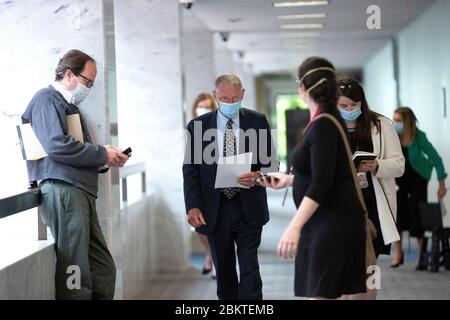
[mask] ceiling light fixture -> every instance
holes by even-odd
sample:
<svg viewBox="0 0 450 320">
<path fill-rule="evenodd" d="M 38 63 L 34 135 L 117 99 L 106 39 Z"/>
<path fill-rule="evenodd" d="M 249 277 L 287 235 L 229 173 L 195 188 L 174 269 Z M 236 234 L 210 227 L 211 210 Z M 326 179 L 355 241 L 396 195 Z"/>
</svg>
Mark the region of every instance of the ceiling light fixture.
<svg viewBox="0 0 450 320">
<path fill-rule="evenodd" d="M 307 45 L 307 46 L 316 45 L 320 44 L 320 43 L 319 39 L 312 39 L 315 41 L 311 41 L 311 39 L 284 39 L 283 43 L 286 45 L 296 46 Z"/>
<path fill-rule="evenodd" d="M 286 30 L 299 29 L 320 29 L 324 27 L 324 25 L 320 23 L 314 24 L 314 23 L 312 24 L 284 24 L 280 25 L 280 29 Z"/>
<path fill-rule="evenodd" d="M 288 33 L 283 33 L 280 35 L 284 38 L 319 38 L 321 37 L 321 33 L 319 32 L 292 32 Z"/>
<path fill-rule="evenodd" d="M 321 0 L 319 1 L 301 1 L 281 2 L 274 2 L 272 3 L 274 7 L 278 8 L 289 7 L 311 6 L 328 5 L 330 1 L 326 0 Z"/>
<path fill-rule="evenodd" d="M 314 50 L 318 49 L 318 46 L 316 45 L 309 45 L 296 44 L 292 45 L 285 45 L 285 48 L 291 49 L 308 50 Z"/>
<path fill-rule="evenodd" d="M 279 15 L 278 14 L 277 19 L 281 20 L 298 19 L 316 19 L 325 18 L 328 16 L 324 13 L 313 13 L 309 14 L 303 14 L 285 15 Z"/>
</svg>

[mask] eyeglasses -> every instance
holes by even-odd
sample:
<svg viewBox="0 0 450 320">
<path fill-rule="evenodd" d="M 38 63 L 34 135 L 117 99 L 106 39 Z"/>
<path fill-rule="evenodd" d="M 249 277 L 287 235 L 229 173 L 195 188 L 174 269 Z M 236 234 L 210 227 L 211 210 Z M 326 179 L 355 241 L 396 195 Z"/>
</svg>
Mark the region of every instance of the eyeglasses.
<svg viewBox="0 0 450 320">
<path fill-rule="evenodd" d="M 94 80 L 92 80 L 82 75 L 83 74 L 78 74 L 78 76 L 79 76 L 86 80 L 87 82 L 86 86 L 87 88 L 91 88 L 94 84 Z"/>
</svg>

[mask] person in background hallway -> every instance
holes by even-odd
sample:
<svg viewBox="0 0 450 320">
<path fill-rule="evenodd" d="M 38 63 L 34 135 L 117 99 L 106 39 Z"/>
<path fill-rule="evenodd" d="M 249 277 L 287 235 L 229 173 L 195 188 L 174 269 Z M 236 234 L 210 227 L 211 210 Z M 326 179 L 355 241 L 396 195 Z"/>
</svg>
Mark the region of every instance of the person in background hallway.
<svg viewBox="0 0 450 320">
<path fill-rule="evenodd" d="M 192 117 L 195 118 L 210 112 L 212 111 L 216 111 L 217 109 L 217 105 L 215 101 L 213 96 L 210 94 L 205 92 L 198 95 L 194 101 L 192 108 Z"/>
<path fill-rule="evenodd" d="M 425 258 L 425 248 L 423 246 L 423 241 L 424 231 L 420 222 L 420 217 L 419 204 L 427 201 L 428 181 L 430 180 L 433 168 L 436 169 L 439 186 L 437 193 L 438 200 L 441 200 L 446 194 L 446 189 L 445 178 L 447 177 L 441 157 L 427 138 L 424 132 L 417 128 L 417 119 L 413 111 L 409 108 L 405 107 L 401 107 L 395 111 L 393 117 L 395 124 L 395 128 L 400 138 L 403 153 L 406 160 L 404 175 L 396 180 L 399 189 L 397 193 L 398 209 L 398 230 L 401 236 L 403 231 L 408 230 L 413 237 L 417 237 L 419 248 L 419 255 L 416 270 L 427 270 L 427 265 Z M 404 262 L 404 254 L 402 248 L 402 239 L 394 244 L 394 252 L 391 267 L 395 268 Z"/>
<path fill-rule="evenodd" d="M 78 106 L 86 98 L 94 84 L 97 72 L 95 61 L 92 57 L 78 50 L 71 50 L 65 54 L 58 64 L 54 83 L 36 93 L 22 116 L 23 123 L 29 123 L 48 156 L 36 161 L 27 161 L 28 176 L 32 184 L 39 183 L 42 194 L 42 217 L 46 225 L 50 228 L 55 241 L 56 257 L 56 299 L 114 299 L 116 271 L 113 259 L 109 251 L 99 223 L 95 205 L 98 189 L 98 169 L 106 164 L 112 167 L 122 167 L 129 158 L 118 149 L 108 145 L 102 146 L 93 143 Z M 79 113 L 84 141 L 84 144 L 68 135 L 68 125 L 66 116 Z M 73 266 L 79 267 L 80 287 L 71 288 L 69 278 L 74 275 Z"/>
<path fill-rule="evenodd" d="M 189 223 L 200 233 L 207 235 L 216 268 L 217 280 L 217 295 L 220 300 L 262 300 L 262 281 L 260 276 L 257 252 L 261 239 L 262 226 L 269 221 L 266 189 L 255 184 L 256 178 L 260 177 L 263 170 L 271 171 L 271 168 L 278 168 L 278 162 L 270 134 L 270 129 L 267 119 L 263 114 L 241 107 L 244 91 L 241 81 L 235 74 L 224 74 L 216 79 L 214 97 L 219 106 L 218 111 L 207 113 L 190 121 L 187 127 L 190 138 L 187 143 L 185 160 L 183 166 L 185 204 Z M 238 177 L 238 182 L 245 188 L 230 188 L 216 189 L 215 184 L 218 156 L 230 156 L 253 151 L 251 171 Z M 210 144 L 202 140 L 206 131 L 216 134 Z M 248 138 L 245 133 L 256 131 L 256 141 Z M 236 244 L 240 275 L 239 281 L 237 275 L 235 243 Z M 213 159 L 206 159 L 205 154 L 211 145 L 213 150 L 210 154 Z M 193 156 L 198 152 L 203 157 L 197 161 Z"/>
<path fill-rule="evenodd" d="M 377 159 L 369 161 L 363 161 L 357 170 L 361 180 L 365 182 L 361 187 L 368 212 L 368 216 L 377 230 L 377 236 L 373 241 L 376 257 L 381 254 L 390 255 L 391 243 L 399 240 L 399 236 L 395 222 L 397 205 L 396 196 L 396 187 L 395 178 L 399 177 L 404 173 L 405 160 L 401 148 L 399 140 L 391 120 L 370 110 L 363 89 L 357 80 L 343 79 L 338 82 L 340 95 L 338 101 L 338 109 L 347 126 L 352 152 L 360 151 L 374 153 L 378 155 Z M 366 294 L 348 297 L 354 299 L 376 299 L 377 289 L 369 289 Z"/>
<path fill-rule="evenodd" d="M 335 117 L 345 129 L 345 124 L 341 117 L 337 108 L 338 90 L 334 66 L 324 58 L 310 57 L 303 62 L 298 70 L 298 90 L 303 101 L 309 106 L 311 118 L 302 139 L 293 151 L 292 160 L 294 176 L 275 172 L 257 182 L 262 185 L 276 189 L 293 185 L 294 200 L 298 210 L 283 234 L 278 245 L 278 254 L 286 258 L 295 257 L 295 279 L 294 287 L 295 295 L 303 297 L 336 299 L 344 295 L 366 293 L 366 217 L 356 192 L 353 178 L 344 143 L 336 125 L 329 119 L 322 118 L 314 121 L 315 117 L 322 113 L 326 113 Z"/>
<path fill-rule="evenodd" d="M 195 118 L 204 114 L 217 110 L 217 105 L 212 95 L 208 93 L 201 93 L 195 98 L 192 108 L 192 117 Z M 209 246 L 207 236 L 203 235 L 204 234 L 197 233 L 198 236 L 205 248 L 206 252 L 204 264 L 202 274 L 208 274 L 211 272 L 213 280 L 216 278 L 216 273 L 215 268 L 213 262 L 211 251 Z"/>
</svg>

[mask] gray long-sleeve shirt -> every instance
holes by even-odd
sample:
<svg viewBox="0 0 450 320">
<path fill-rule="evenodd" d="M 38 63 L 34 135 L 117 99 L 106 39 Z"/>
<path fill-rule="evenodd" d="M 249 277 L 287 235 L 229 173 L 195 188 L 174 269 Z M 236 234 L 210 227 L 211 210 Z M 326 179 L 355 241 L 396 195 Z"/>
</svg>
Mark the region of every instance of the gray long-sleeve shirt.
<svg viewBox="0 0 450 320">
<path fill-rule="evenodd" d="M 68 134 L 67 115 L 80 113 L 76 106 L 67 102 L 62 95 L 52 85 L 37 92 L 32 99 L 22 117 L 22 123 L 30 123 L 37 137 L 48 156 L 40 160 L 34 161 L 27 161 L 27 169 L 30 182 L 46 179 L 57 179 L 62 180 L 82 189 L 96 197 L 98 190 L 98 168 L 106 163 L 106 149 L 102 146 L 93 144 L 85 123 L 80 115 L 84 139 L 84 143 L 79 142 Z"/>
</svg>

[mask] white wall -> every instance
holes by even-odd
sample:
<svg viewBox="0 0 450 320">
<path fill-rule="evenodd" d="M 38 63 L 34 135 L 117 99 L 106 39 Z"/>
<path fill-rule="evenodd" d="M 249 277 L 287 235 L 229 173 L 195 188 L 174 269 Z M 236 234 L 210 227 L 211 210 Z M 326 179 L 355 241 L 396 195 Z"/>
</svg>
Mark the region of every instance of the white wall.
<svg viewBox="0 0 450 320">
<path fill-rule="evenodd" d="M 446 171 L 450 172 L 450 148 L 448 142 L 450 135 L 450 115 L 443 119 L 443 101 L 441 88 L 445 87 L 450 91 L 450 0 L 440 0 L 403 31 L 399 34 L 400 88 L 400 98 L 403 105 L 411 107 L 415 112 L 420 122 L 420 128 L 427 133 L 428 137 L 443 158 Z M 437 180 L 434 172 L 429 188 L 429 201 L 436 201 Z M 446 205 L 450 210 L 450 196 L 446 196 Z M 450 95 L 447 91 L 447 101 L 450 101 Z"/>
<path fill-rule="evenodd" d="M 386 45 L 372 57 L 368 63 L 364 67 L 364 84 L 363 84 L 369 106 L 375 111 L 391 118 L 394 110 L 397 108 L 397 100 L 396 85 L 394 77 L 393 45 L 392 41 L 388 41 Z"/>
<path fill-rule="evenodd" d="M 398 36 L 400 101 L 402 105 L 412 108 L 419 119 L 419 126 L 427 135 L 443 159 L 446 172 L 450 172 L 450 148 L 448 142 L 450 134 L 450 115 L 443 117 L 443 108 L 442 87 L 447 87 L 447 101 L 450 101 L 450 45 L 450 0 L 439 0 L 413 22 L 400 32 Z M 374 108 L 391 116 L 395 105 L 392 98 L 393 84 L 389 85 L 392 73 L 392 60 L 391 49 L 388 45 L 375 55 L 365 67 L 365 81 L 369 102 Z M 436 201 L 437 183 L 435 171 L 429 185 L 429 201 Z M 445 199 L 446 206 L 450 212 L 450 194 Z M 450 226 L 450 213 L 446 217 L 446 224 Z M 447 178 L 447 186 L 450 182 Z"/>
<path fill-rule="evenodd" d="M 29 241 L 15 241 L 15 248 L 11 248 L 11 244 L 0 244 L 0 249 L 4 249 L 8 245 L 10 250 L 15 250 L 21 253 L 20 259 L 4 267 L 0 263 L 0 300 L 51 300 L 55 298 L 55 273 L 54 269 L 55 253 L 53 244 L 53 240 L 32 243 Z"/>
</svg>

